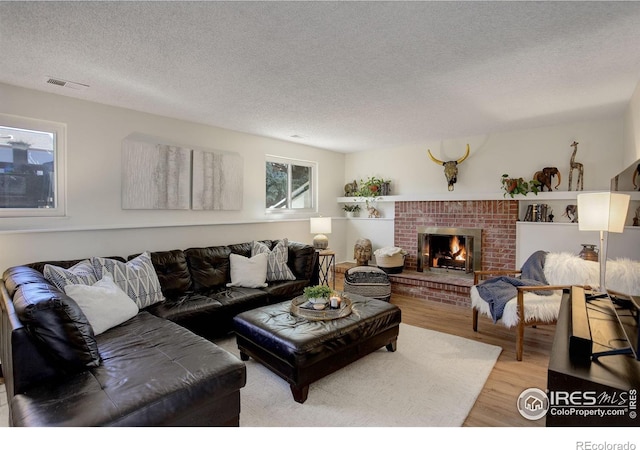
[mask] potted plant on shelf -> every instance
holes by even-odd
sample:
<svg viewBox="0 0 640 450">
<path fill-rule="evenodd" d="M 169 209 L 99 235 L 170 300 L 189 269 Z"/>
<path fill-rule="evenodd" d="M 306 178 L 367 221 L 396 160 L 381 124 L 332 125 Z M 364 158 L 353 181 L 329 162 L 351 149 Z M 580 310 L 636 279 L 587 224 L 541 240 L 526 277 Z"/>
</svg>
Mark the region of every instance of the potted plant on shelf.
<svg viewBox="0 0 640 450">
<path fill-rule="evenodd" d="M 386 180 L 372 176 L 365 180 L 360 179 L 360 186 L 355 195 L 359 197 L 364 197 L 367 209 L 369 212 L 369 217 L 379 217 L 379 213 L 375 205 L 375 201 L 384 195 L 388 195 L 390 191 L 390 180 Z"/>
<path fill-rule="evenodd" d="M 344 204 L 343 209 L 346 213 L 347 218 L 348 217 L 358 217 L 359 215 L 360 209 L 361 211 L 360 205 L 356 204 Z"/>
<path fill-rule="evenodd" d="M 357 192 L 357 196 L 366 197 L 377 197 L 385 195 L 389 195 L 390 191 L 390 180 L 386 180 L 372 176 L 365 180 L 360 179 L 360 187 Z"/>
<path fill-rule="evenodd" d="M 525 181 L 522 177 L 516 178 L 511 177 L 507 174 L 503 174 L 501 178 L 502 190 L 505 190 L 504 196 L 509 195 L 513 198 L 517 194 L 527 195 L 527 193 L 532 192 L 537 195 L 539 191 L 539 187 L 541 183 L 536 180 Z"/>
</svg>

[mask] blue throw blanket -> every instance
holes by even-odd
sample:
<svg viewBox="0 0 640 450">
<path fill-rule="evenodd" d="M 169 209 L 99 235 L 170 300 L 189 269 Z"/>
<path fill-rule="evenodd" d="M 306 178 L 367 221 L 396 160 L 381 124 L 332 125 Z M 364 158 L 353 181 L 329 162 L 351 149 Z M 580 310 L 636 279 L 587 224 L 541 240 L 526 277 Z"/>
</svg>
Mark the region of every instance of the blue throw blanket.
<svg viewBox="0 0 640 450">
<path fill-rule="evenodd" d="M 528 258 L 523 265 L 521 271 L 521 277 L 517 278 L 516 277 L 500 276 L 486 280 L 476 286 L 478 293 L 482 299 L 489 303 L 491 313 L 494 323 L 502 317 L 506 303 L 517 295 L 517 286 L 525 286 L 548 285 L 543 269 L 545 259 L 547 252 L 543 251 L 537 251 Z M 533 291 L 539 295 L 551 295 L 553 291 Z"/>
</svg>

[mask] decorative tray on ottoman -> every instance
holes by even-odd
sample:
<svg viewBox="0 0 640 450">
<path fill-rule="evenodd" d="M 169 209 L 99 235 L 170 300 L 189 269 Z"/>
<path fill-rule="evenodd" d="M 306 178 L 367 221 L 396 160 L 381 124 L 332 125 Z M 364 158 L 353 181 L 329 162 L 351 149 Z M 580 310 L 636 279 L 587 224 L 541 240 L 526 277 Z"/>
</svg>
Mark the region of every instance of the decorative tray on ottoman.
<svg viewBox="0 0 640 450">
<path fill-rule="evenodd" d="M 304 318 L 308 320 L 318 321 L 325 320 L 332 320 L 348 316 L 352 311 L 351 307 L 352 303 L 351 300 L 343 296 L 339 308 L 331 308 L 328 303 L 324 309 L 316 310 L 304 296 L 300 296 L 293 299 L 291 303 L 290 311 L 293 315 Z"/>
</svg>

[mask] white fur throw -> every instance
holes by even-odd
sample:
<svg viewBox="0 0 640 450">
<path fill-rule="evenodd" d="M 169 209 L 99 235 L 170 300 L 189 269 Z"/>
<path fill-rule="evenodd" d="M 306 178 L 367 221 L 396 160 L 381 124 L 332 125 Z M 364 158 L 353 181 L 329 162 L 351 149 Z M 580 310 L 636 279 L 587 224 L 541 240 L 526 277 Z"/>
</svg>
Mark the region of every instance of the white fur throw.
<svg viewBox="0 0 640 450">
<path fill-rule="evenodd" d="M 607 288 L 612 290 L 631 295 L 640 296 L 640 262 L 626 258 L 619 258 L 612 260 L 607 260 L 606 265 L 606 272 L 605 272 Z"/>
<path fill-rule="evenodd" d="M 576 255 L 567 252 L 557 253 L 550 252 L 546 255 L 543 270 L 549 285 L 586 285 L 595 287 L 599 286 L 599 263 L 585 260 Z M 640 295 L 640 261 L 636 261 L 625 258 L 607 260 L 606 269 L 606 282 L 607 288 L 623 293 L 634 295 Z M 553 321 L 558 315 L 561 297 L 561 291 L 556 291 L 552 296 L 540 296 L 533 293 L 525 293 L 525 320 Z M 515 297 L 506 304 L 502 318 L 498 321 L 509 328 L 517 325 L 517 301 Z M 480 297 L 474 285 L 471 289 L 471 300 L 472 306 L 491 319 L 489 304 Z"/>
</svg>

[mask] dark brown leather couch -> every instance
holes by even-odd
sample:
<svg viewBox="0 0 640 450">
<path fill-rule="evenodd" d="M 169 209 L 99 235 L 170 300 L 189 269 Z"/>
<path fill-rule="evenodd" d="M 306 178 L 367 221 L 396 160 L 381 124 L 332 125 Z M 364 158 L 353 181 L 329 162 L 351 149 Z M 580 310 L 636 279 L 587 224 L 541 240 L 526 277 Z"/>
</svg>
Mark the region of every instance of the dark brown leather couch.
<svg viewBox="0 0 640 450">
<path fill-rule="evenodd" d="M 302 294 L 304 287 L 318 283 L 318 258 L 314 248 L 306 244 L 295 242 L 288 242 L 288 265 L 297 280 L 269 282 L 266 288 L 225 287 L 230 280 L 230 254 L 234 253 L 247 257 L 251 257 L 251 242 L 247 243 L 151 253 L 151 258 L 160 282 L 166 301 L 152 306 L 147 310 L 153 314 L 180 324 L 200 335 L 209 338 L 219 337 L 230 332 L 233 327 L 232 318 L 239 313 L 258 307 L 289 300 Z M 260 242 L 264 242 L 271 250 L 280 241 L 264 240 Z M 130 255 L 130 259 L 138 255 Z"/>
<path fill-rule="evenodd" d="M 63 292 L 48 282 L 41 273 L 45 262 L 9 268 L 0 282 L 0 304 L 2 315 L 0 326 L 0 352 L 12 426 L 238 426 L 240 410 L 240 389 L 246 384 L 246 368 L 240 360 L 203 337 L 211 338 L 230 332 L 234 314 L 266 304 L 287 300 L 301 293 L 305 286 L 317 282 L 317 255 L 311 246 L 290 241 L 288 264 L 298 279 L 292 281 L 274 282 L 264 289 L 228 288 L 230 252 L 250 255 L 250 243 L 150 253 L 166 300 L 142 310 L 133 318 L 97 336 L 77 304 Z M 62 267 L 71 267 L 80 260 L 47 262 Z M 272 249 L 277 241 L 263 241 Z"/>
</svg>

